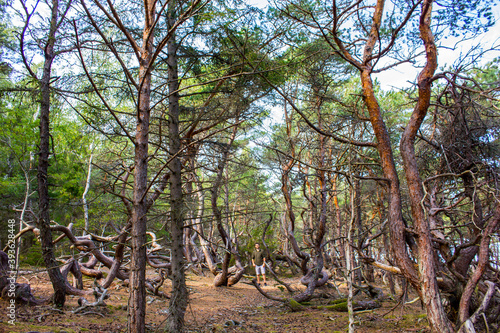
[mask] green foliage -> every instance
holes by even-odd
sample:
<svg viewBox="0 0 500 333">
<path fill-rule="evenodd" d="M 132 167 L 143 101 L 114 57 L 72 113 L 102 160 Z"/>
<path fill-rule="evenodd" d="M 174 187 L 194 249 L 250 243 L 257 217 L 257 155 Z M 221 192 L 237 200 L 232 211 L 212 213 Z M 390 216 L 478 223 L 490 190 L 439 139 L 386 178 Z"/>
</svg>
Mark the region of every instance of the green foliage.
<svg viewBox="0 0 500 333">
<path fill-rule="evenodd" d="M 477 35 L 478 33 L 487 31 L 494 24 L 495 20 L 492 10 L 492 2 L 485 0 L 477 0 L 473 1 L 461 0 L 448 0 L 446 1 L 440 1 L 436 3 L 438 7 L 436 11 L 435 19 L 440 23 L 438 24 L 447 26 L 449 33 L 453 36 L 458 36 L 464 34 L 468 34 Z M 493 7 L 498 4 L 493 3 Z"/>
<path fill-rule="evenodd" d="M 13 209 L 21 210 L 24 204 L 27 187 L 29 187 L 28 210 L 24 217 L 26 222 L 31 223 L 36 219 L 37 209 L 37 174 L 38 128 L 39 124 L 37 104 L 36 87 L 30 79 L 14 83 L 10 82 L 11 88 L 25 90 L 20 92 L 4 92 L 0 102 L 3 107 L 0 116 L 0 127 L 5 130 L 0 133 L 0 159 L 7 162 L 0 164 L 0 196 L 1 200 L 0 215 L 3 221 L 10 218 L 16 218 L 20 216 Z M 85 184 L 87 161 L 89 154 L 88 150 L 93 136 L 88 134 L 85 126 L 65 110 L 61 102 L 54 96 L 53 108 L 51 112 L 51 154 L 49 158 L 49 193 L 51 200 L 51 218 L 59 223 L 66 225 L 79 219 L 82 215 L 82 210 L 80 202 Z M 1 236 L 3 241 L 4 234 L 6 229 L 2 228 Z M 89 197 L 94 195 L 91 190 Z"/>
<path fill-rule="evenodd" d="M 1 223 L 5 222 L 9 219 L 17 218 L 14 208 L 21 208 L 24 202 L 26 191 L 26 182 L 33 184 L 36 180 L 36 173 L 34 170 L 36 166 L 36 137 L 38 122 L 35 115 L 36 109 L 32 107 L 30 95 L 3 92 L 1 95 L 0 104 L 2 109 L 0 113 L 0 147 L 0 176 L 0 215 Z M 0 239 L 5 245 L 7 228 L 0 228 Z M 12 88 L 13 84 L 10 81 L 7 85 Z M 30 195 L 35 187 L 31 185 Z M 28 83 L 26 87 L 31 87 Z"/>
<path fill-rule="evenodd" d="M 231 238 L 238 240 L 238 251 L 243 260 L 261 240 L 270 212 L 274 219 L 264 235 L 271 256 L 283 246 L 278 235 L 286 224 L 280 178 L 286 163 L 294 163 L 289 175 L 289 185 L 296 217 L 296 235 L 302 249 L 308 245 L 304 237 L 307 221 L 317 222 L 321 195 L 327 195 L 327 237 L 343 239 L 345 223 L 351 214 L 349 175 L 360 176 L 362 203 L 358 242 L 374 233 L 387 218 L 387 203 L 378 152 L 372 147 L 353 146 L 318 134 L 289 105 L 291 100 L 312 124 L 347 140 L 375 141 L 356 69 L 346 61 L 332 41 L 332 33 L 337 32 L 355 58 L 361 61 L 372 11 L 352 12 L 364 7 L 350 7 L 349 2 L 338 2 L 348 25 L 344 27 L 332 27 L 332 11 L 321 1 L 275 2 L 281 8 L 271 8 L 266 15 L 239 2 L 211 1 L 201 8 L 178 31 L 179 48 L 181 133 L 186 149 L 181 152 L 185 196 L 186 224 L 198 217 L 198 194 L 205 194 L 203 216 L 199 216 L 204 234 L 217 251 L 222 248 L 214 223 L 210 195 L 221 156 L 233 129 L 237 126 L 237 136 L 230 150 L 217 203 L 223 214 L 223 224 Z M 121 63 L 97 46 L 83 51 L 83 56 L 101 96 L 93 92 L 87 79 L 80 76 L 82 68 L 58 69 L 69 76 L 54 76 L 52 84 L 62 89 L 52 95 L 51 126 L 52 141 L 49 174 L 52 219 L 63 225 L 75 222 L 75 235 L 84 224 L 81 198 L 84 190 L 89 156 L 95 157 L 89 194 L 91 231 L 114 235 L 130 218 L 123 202 L 131 202 L 133 186 L 134 144 L 127 136 L 134 137 L 136 120 L 137 88 L 125 74 Z M 481 105 L 480 113 L 464 107 L 463 101 L 441 107 L 439 97 L 432 101 L 437 105 L 422 127 L 416 144 L 421 177 L 470 170 L 485 183 L 492 180 L 479 172 L 481 167 L 498 168 L 499 152 L 498 102 L 470 93 L 471 105 Z M 19 93 L 3 92 L 0 101 L 0 160 L 0 207 L 1 223 L 15 216 L 24 201 L 27 181 L 30 187 L 30 204 L 34 214 L 27 217 L 29 223 L 36 220 L 36 166 L 38 134 L 37 86 L 32 79 L 25 78 L 15 82 L 3 80 L 0 85 L 5 91 L 20 86 Z M 164 184 L 162 178 L 169 170 L 170 144 L 166 129 L 169 125 L 166 56 L 161 53 L 153 67 L 149 163 L 150 196 Z M 396 62 L 414 62 L 421 46 L 418 28 L 419 6 L 411 13 L 407 1 L 395 1 L 387 9 L 374 50 Z M 438 37 L 484 31 L 492 25 L 491 7 L 483 1 L 467 1 L 439 2 L 432 22 Z M 397 166 L 402 174 L 398 151 L 400 137 L 415 103 L 416 90 L 384 92 L 375 80 L 374 87 L 391 140 Z M 148 214 L 148 229 L 154 231 L 162 244 L 170 244 L 171 236 L 168 230 L 170 203 L 167 185 Z M 498 88 L 499 59 L 468 73 L 483 91 Z M 286 96 L 289 126 L 279 123 L 271 128 L 262 125 L 275 107 L 285 103 L 274 87 Z M 118 38 L 113 41 L 134 79 L 138 73 L 129 49 Z M 470 222 L 470 215 L 450 212 L 439 217 L 439 223 L 456 226 Z M 36 245 L 21 256 L 24 264 L 41 265 L 41 253 Z M 124 25 L 140 29 L 137 8 L 124 12 Z M 463 198 L 458 189 L 460 185 L 456 180 L 436 199 L 446 202 L 445 196 Z M 334 181 L 337 189 L 341 231 L 334 230 L 336 207 L 332 209 Z M 345 312 L 346 300 L 337 300 L 321 308 Z M 434 88 L 444 101 L 453 88 L 435 83 Z M 373 73 L 388 63 L 374 58 L 362 64 L 373 67 Z M 459 127 L 448 116 L 457 110 L 467 126 Z M 7 46 L 7 27 L 0 25 L 0 48 Z M 457 207 L 452 200 L 444 206 L 468 209 L 472 205 L 465 200 Z M 319 188 L 319 172 L 325 172 L 326 191 Z M 329 252 L 336 243 L 324 238 L 324 249 Z M 165 27 L 160 24 L 154 41 L 166 34 Z M 454 164 L 458 157 L 467 156 L 472 163 Z M 291 309 L 300 310 L 304 306 L 289 299 Z M 408 15 L 410 22 L 400 31 L 396 29 Z M 114 37 L 119 33 L 106 25 L 105 32 Z M 481 200 L 487 198 L 489 193 L 478 191 Z M 376 250 L 374 238 L 369 250 Z M 452 153 L 445 157 L 440 149 Z M 78 92 L 69 98 L 70 89 Z M 402 193 L 406 190 L 402 175 Z M 459 81 L 465 86 L 473 81 Z M 109 112 L 103 101 L 115 112 Z"/>
<path fill-rule="evenodd" d="M 12 61 L 6 61 L 7 59 L 11 60 L 9 56 L 12 56 L 12 50 L 13 52 L 17 43 L 14 37 L 15 35 L 12 28 L 12 20 L 7 11 L 7 6 L 10 5 L 9 1 L 5 1 L 1 0 L 0 3 L 0 77 L 3 79 L 9 75 L 12 71 Z"/>
<path fill-rule="evenodd" d="M 25 252 L 21 252 L 20 255 L 20 265 L 26 265 L 38 267 L 44 266 L 44 263 L 42 255 L 41 247 L 40 243 L 36 242 L 33 246 L 29 247 Z"/>
</svg>

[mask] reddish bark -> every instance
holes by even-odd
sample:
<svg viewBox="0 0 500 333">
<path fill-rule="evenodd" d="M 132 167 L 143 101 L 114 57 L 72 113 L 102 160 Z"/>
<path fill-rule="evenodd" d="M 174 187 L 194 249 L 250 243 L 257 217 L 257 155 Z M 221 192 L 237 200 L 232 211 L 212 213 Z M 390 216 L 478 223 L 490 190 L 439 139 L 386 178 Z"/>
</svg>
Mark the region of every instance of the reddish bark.
<svg viewBox="0 0 500 333">
<path fill-rule="evenodd" d="M 389 135 L 375 94 L 371 77 L 374 48 L 379 39 L 379 34 L 385 2 L 384 0 L 378 0 L 374 9 L 371 29 L 368 35 L 363 54 L 363 61 L 358 61 L 351 55 L 337 35 L 333 37 L 341 55 L 360 70 L 364 102 L 367 108 L 374 133 L 377 139 L 377 149 L 380 155 L 382 168 L 384 175 L 388 180 L 388 217 L 393 254 L 400 269 L 409 282 L 419 291 L 420 295 L 426 306 L 430 323 L 434 330 L 442 332 L 453 332 L 452 327 L 445 314 L 441 303 L 437 285 L 434 258 L 428 222 L 425 218 L 423 209 L 420 205 L 423 194 L 421 182 L 416 163 L 414 149 L 414 142 L 415 136 L 426 114 L 430 101 L 431 83 L 433 74 L 437 65 L 437 55 L 432 33 L 430 29 L 430 21 L 432 9 L 432 1 L 423 1 L 420 19 L 420 33 L 425 46 L 427 63 L 419 77 L 419 98 L 410 122 L 406 128 L 401 144 L 406 176 L 411 200 L 412 214 L 418 237 L 419 272 L 416 271 L 408 254 L 405 238 L 405 227 L 402 215 L 402 207 L 400 186 Z"/>
<path fill-rule="evenodd" d="M 405 227 L 401 211 L 402 207 L 400 189 L 400 184 L 394 160 L 390 139 L 381 112 L 380 107 L 374 93 L 373 84 L 370 74 L 371 68 L 365 68 L 361 73 L 363 93 L 364 100 L 370 115 L 370 119 L 376 137 L 378 142 L 377 149 L 381 158 L 382 169 L 385 177 L 389 180 L 388 185 L 388 216 L 390 232 L 390 238 L 394 257 L 397 264 L 401 269 L 406 278 L 414 285 L 419 285 L 418 275 L 408 255 L 405 240 Z"/>
<path fill-rule="evenodd" d="M 471 298 L 479 281 L 483 274 L 489 261 L 489 249 L 490 237 L 500 224 L 500 204 L 497 206 L 495 214 L 493 218 L 482 232 L 482 236 L 479 249 L 479 257 L 477 266 L 473 274 L 467 283 L 460 299 L 459 314 L 459 318 L 461 323 L 465 322 L 469 317 L 469 310 Z"/>
<path fill-rule="evenodd" d="M 430 25 L 432 10 L 432 1 L 425 0 L 422 4 L 422 10 L 420 18 L 420 36 L 424 43 L 426 55 L 426 64 L 418 78 L 418 100 L 410 119 L 403 133 L 400 146 L 408 188 L 413 221 L 418 237 L 418 259 L 420 284 L 414 285 L 417 289 L 426 308 L 431 327 L 438 332 L 454 332 L 453 328 L 444 311 L 436 278 L 436 267 L 434 253 L 429 224 L 424 208 L 421 203 L 424 199 L 424 193 L 416 158 L 414 145 L 417 133 L 428 111 L 432 92 L 431 87 L 433 76 L 437 67 L 437 51 Z"/>
</svg>

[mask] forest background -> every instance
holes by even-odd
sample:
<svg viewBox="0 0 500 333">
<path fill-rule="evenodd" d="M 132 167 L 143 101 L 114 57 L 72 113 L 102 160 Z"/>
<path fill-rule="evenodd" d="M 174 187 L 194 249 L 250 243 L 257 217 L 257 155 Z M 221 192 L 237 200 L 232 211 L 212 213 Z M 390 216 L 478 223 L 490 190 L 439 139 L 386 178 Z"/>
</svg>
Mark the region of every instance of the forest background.
<svg viewBox="0 0 500 333">
<path fill-rule="evenodd" d="M 130 281 L 129 332 L 145 331 L 146 289 L 158 289 L 144 277 L 147 265 L 166 272 L 173 285 L 166 331 L 181 332 L 188 297 L 185 281 L 186 269 L 211 271 L 215 286 L 236 284 L 243 276 L 253 244 L 262 241 L 274 264 L 285 263 L 303 278 L 308 289 L 292 298 L 300 303 L 312 299 L 315 289 L 336 275 L 351 282 L 372 281 L 378 268 L 394 276 L 400 276 L 419 294 L 432 330 L 446 333 L 485 324 L 477 318 L 485 311 L 486 322 L 498 329 L 500 296 L 498 292 L 500 247 L 498 231 L 500 212 L 498 189 L 499 79 L 498 40 L 481 36 L 498 34 L 498 4 L 484 1 L 277 1 L 256 8 L 243 1 L 2 1 L 1 49 L 0 228 L 1 246 L 8 244 L 7 221 L 14 218 L 20 234 L 17 245 L 20 265 L 46 266 L 54 288 L 54 305 L 64 306 L 66 295 L 86 292 L 68 284 L 63 269 L 99 261 L 110 269 L 103 284 L 106 289 L 115 278 Z"/>
</svg>

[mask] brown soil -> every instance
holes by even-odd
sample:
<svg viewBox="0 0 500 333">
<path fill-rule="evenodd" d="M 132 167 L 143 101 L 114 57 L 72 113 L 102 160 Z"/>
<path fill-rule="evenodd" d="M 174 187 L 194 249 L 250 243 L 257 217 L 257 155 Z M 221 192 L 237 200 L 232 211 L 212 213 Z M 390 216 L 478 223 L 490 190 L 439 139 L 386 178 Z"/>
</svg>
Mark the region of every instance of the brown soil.
<svg viewBox="0 0 500 333">
<path fill-rule="evenodd" d="M 190 302 L 185 316 L 187 331 L 192 332 L 346 332 L 348 323 L 347 313 L 316 309 L 314 304 L 326 303 L 329 299 L 314 300 L 312 306 L 305 306 L 302 311 L 293 312 L 279 303 L 265 298 L 245 278 L 234 286 L 215 288 L 212 283 L 213 277 L 202 277 L 190 274 L 186 277 L 190 295 Z M 36 306 L 28 306 L 16 305 L 16 325 L 9 325 L 5 310 L 0 312 L 0 333 L 15 332 L 66 332 L 70 333 L 89 332 L 126 332 L 128 290 L 117 281 L 109 290 L 110 298 L 106 300 L 107 307 L 90 308 L 76 315 L 70 312 L 78 307 L 77 297 L 69 296 L 63 311 L 56 311 L 48 304 Z M 356 315 L 356 332 L 430 332 L 425 315 L 418 302 L 389 312 L 397 303 L 388 297 L 379 309 L 362 313 Z M 162 332 L 169 300 L 148 295 L 147 316 L 147 324 L 148 332 Z M 51 286 L 46 274 L 40 274 L 22 277 L 17 282 L 30 282 L 34 295 L 38 298 L 48 298 L 51 293 Z M 272 281 L 265 289 L 268 292 L 285 297 L 289 294 Z M 332 297 L 339 297 L 333 288 L 325 288 L 318 293 L 328 294 Z M 299 279 L 286 279 L 296 289 L 303 288 L 295 282 Z M 167 281 L 161 290 L 169 294 L 170 286 Z M 86 278 L 85 287 L 91 288 L 93 281 Z M 0 299 L 0 308 L 6 309 L 7 302 Z M 87 301 L 94 302 L 93 296 L 87 296 Z"/>
</svg>

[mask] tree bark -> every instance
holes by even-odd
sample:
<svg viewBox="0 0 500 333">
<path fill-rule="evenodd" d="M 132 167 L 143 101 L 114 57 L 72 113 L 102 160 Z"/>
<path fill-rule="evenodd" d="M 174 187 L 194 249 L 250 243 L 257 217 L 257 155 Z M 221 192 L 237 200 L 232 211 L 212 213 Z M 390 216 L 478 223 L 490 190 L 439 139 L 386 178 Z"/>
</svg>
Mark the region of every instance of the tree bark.
<svg viewBox="0 0 500 333">
<path fill-rule="evenodd" d="M 471 277 L 468 281 L 463 292 L 460 300 L 459 315 L 460 322 L 463 323 L 469 318 L 469 307 L 470 301 L 478 283 L 484 272 L 489 261 L 489 246 L 491 234 L 495 231 L 500 223 L 500 204 L 498 204 L 496 210 L 495 215 L 483 231 L 482 238 L 480 243 L 478 260 L 478 264 L 476 269 Z"/>
<path fill-rule="evenodd" d="M 169 315 L 166 330 L 171 333 L 184 331 L 184 317 L 187 306 L 187 302 L 188 294 L 185 279 L 183 247 L 184 207 L 182 187 L 182 167 L 180 159 L 178 155 L 181 150 L 181 144 L 179 126 L 179 96 L 178 91 L 179 85 L 178 76 L 177 45 L 174 33 L 167 42 L 168 60 L 167 58 L 169 89 L 169 147 L 172 158 L 169 167 L 171 171 L 171 175 L 169 179 L 170 193 L 171 234 L 172 240 L 171 256 L 172 270 L 172 293 L 169 305 Z M 168 4 L 168 15 L 167 20 L 169 30 L 174 26 L 176 19 L 175 6 L 177 1 L 171 0 Z"/>
<path fill-rule="evenodd" d="M 84 191 L 82 195 L 82 202 L 84 210 L 84 216 L 85 228 L 82 235 L 86 235 L 89 229 L 89 207 L 86 196 L 87 196 L 90 186 L 91 179 L 92 165 L 93 153 L 91 152 L 89 159 L 88 166 L 88 170 L 86 184 Z M 92 150 L 92 146 L 91 144 L 91 148 Z"/>
<path fill-rule="evenodd" d="M 418 235 L 418 262 L 420 278 L 420 284 L 416 286 L 427 311 L 429 321 L 433 330 L 440 332 L 455 332 L 444 310 L 436 278 L 436 268 L 429 224 L 422 203 L 424 199 L 424 193 L 416 158 L 414 146 L 416 135 L 426 115 L 430 104 L 432 79 L 437 66 L 437 51 L 430 25 L 432 9 L 432 0 L 427 0 L 422 2 L 422 10 L 420 18 L 420 36 L 424 43 L 427 62 L 418 79 L 418 100 L 410 119 L 403 133 L 400 146 L 408 188 L 413 222 Z"/>
<path fill-rule="evenodd" d="M 238 126 L 234 126 L 228 144 L 222 143 L 222 154 L 217 167 L 217 174 L 211 189 L 211 205 L 215 221 L 216 221 L 218 230 L 225 247 L 225 253 L 222 265 L 222 270 L 217 275 L 214 280 L 214 285 L 217 287 L 228 284 L 228 272 L 232 251 L 233 251 L 231 239 L 223 225 L 222 213 L 217 204 L 217 200 L 218 200 L 222 183 L 224 171 L 229 157 L 230 150 L 236 136 Z"/>
<path fill-rule="evenodd" d="M 285 102 L 285 109 L 284 107 L 286 125 L 287 137 L 290 138 L 291 152 L 291 157 L 287 163 L 281 165 L 282 172 L 281 181 L 281 190 L 285 200 L 286 208 L 286 212 L 290 222 L 288 226 L 285 226 L 285 231 L 287 235 L 287 238 L 295 254 L 301 259 L 301 263 L 300 267 L 303 275 L 307 275 L 308 271 L 307 264 L 310 258 L 310 256 L 306 253 L 301 251 L 296 239 L 295 238 L 295 215 L 292 203 L 289 175 L 295 164 L 295 147 L 291 138 L 292 123 L 287 111 Z"/>
<path fill-rule="evenodd" d="M 64 306 L 66 293 L 65 280 L 59 268 L 55 258 L 53 242 L 50 226 L 50 221 L 48 179 L 48 173 L 50 149 L 50 110 L 51 106 L 50 95 L 50 83 L 52 66 L 55 55 L 54 49 L 55 45 L 59 4 L 58 0 L 52 0 L 50 29 L 44 51 L 45 61 L 44 61 L 42 78 L 39 82 L 40 86 L 40 123 L 39 127 L 40 131 L 40 148 L 38 166 L 39 219 L 38 224 L 40 234 L 43 258 L 54 290 L 54 304 L 58 307 Z"/>
<path fill-rule="evenodd" d="M 433 252 L 430 240 L 428 223 L 424 220 L 423 211 L 417 198 L 423 198 L 419 193 L 419 180 L 418 169 L 412 158 L 413 150 L 412 132 L 407 133 L 407 138 L 402 140 L 401 150 L 406 150 L 405 161 L 405 172 L 409 172 L 407 177 L 412 205 L 412 213 L 419 236 L 419 274 L 415 269 L 407 251 L 405 240 L 405 226 L 402 215 L 402 207 L 400 186 L 389 135 L 375 94 L 371 77 L 373 54 L 374 47 L 378 41 L 385 1 L 378 0 L 374 10 L 372 25 L 364 48 L 363 61 L 359 62 L 352 57 L 337 36 L 333 36 L 342 55 L 360 70 L 364 102 L 368 110 L 371 124 L 377 139 L 377 149 L 380 155 L 383 172 L 388 181 L 388 215 L 392 248 L 395 259 L 403 274 L 408 280 L 419 292 L 426 305 L 431 326 L 435 330 L 442 332 L 452 332 L 451 324 L 446 317 L 441 303 L 437 286 Z M 420 22 L 421 37 L 426 48 L 427 64 L 419 78 L 419 99 L 407 131 L 417 131 L 426 112 L 430 98 L 430 87 L 432 76 L 438 61 L 432 34 L 429 27 L 431 15 L 432 1 L 423 1 Z"/>
<path fill-rule="evenodd" d="M 417 273 L 408 255 L 405 240 L 405 226 L 403 221 L 400 188 L 400 184 L 395 164 L 389 136 L 384 122 L 382 118 L 380 107 L 375 96 L 369 69 L 364 69 L 361 74 L 363 92 L 363 96 L 370 115 L 370 119 L 378 142 L 377 149 L 381 158 L 382 167 L 385 177 L 389 180 L 388 185 L 388 216 L 390 232 L 390 238 L 393 253 L 396 262 L 402 270 L 404 274 L 414 285 L 418 285 Z"/>
<path fill-rule="evenodd" d="M 130 285 L 128 313 L 128 332 L 133 333 L 145 332 L 146 298 L 146 245 L 147 215 L 148 207 L 146 199 L 146 194 L 148 187 L 148 157 L 150 114 L 151 84 L 151 71 L 153 52 L 153 23 L 155 19 L 155 1 L 146 0 L 144 4 L 145 16 L 142 45 L 139 62 L 139 82 L 135 143 L 133 200 L 131 236 L 131 254 Z"/>
<path fill-rule="evenodd" d="M 198 200 L 198 210 L 197 217 L 194 228 L 196 229 L 201 248 L 204 256 L 205 261 L 211 273 L 215 276 L 217 275 L 217 267 L 211 252 L 210 249 L 210 243 L 206 239 L 203 231 L 202 220 L 204 209 L 205 193 L 202 186 L 197 179 L 197 190 L 198 190 L 197 194 Z"/>
</svg>

